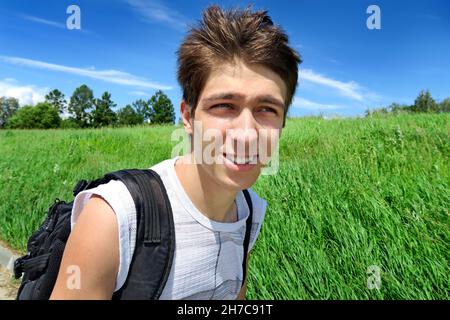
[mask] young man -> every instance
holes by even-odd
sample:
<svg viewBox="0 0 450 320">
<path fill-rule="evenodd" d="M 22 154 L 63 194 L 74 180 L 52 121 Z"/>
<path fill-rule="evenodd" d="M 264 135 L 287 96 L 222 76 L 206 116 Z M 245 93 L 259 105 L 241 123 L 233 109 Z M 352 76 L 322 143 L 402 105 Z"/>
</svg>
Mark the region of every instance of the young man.
<svg viewBox="0 0 450 320">
<path fill-rule="evenodd" d="M 253 206 L 253 217 L 249 251 L 255 243 L 265 214 L 266 202 L 251 190 L 263 167 L 263 151 L 270 157 L 274 147 L 270 139 L 275 134 L 278 139 L 285 122 L 285 117 L 295 91 L 300 57 L 288 44 L 288 40 L 283 31 L 274 25 L 266 12 L 252 12 L 248 10 L 224 11 L 213 5 L 205 10 L 200 26 L 191 30 L 178 51 L 178 79 L 183 90 L 183 98 L 180 108 L 185 130 L 190 135 L 193 148 L 187 155 L 166 160 L 152 167 L 160 176 L 168 193 L 174 217 L 176 245 L 174 258 L 169 277 L 160 299 L 245 299 L 246 286 L 242 284 L 243 241 L 249 209 L 242 193 L 242 189 L 249 189 Z M 112 181 L 94 189 L 86 190 L 77 195 L 72 212 L 72 232 L 67 243 L 56 284 L 50 299 L 110 299 L 113 293 L 121 288 L 126 280 L 135 245 L 136 233 L 135 207 L 130 194 L 122 182 Z M 66 285 L 69 275 L 66 270 L 75 264 L 80 270 L 81 287 L 77 289 L 71 289 Z M 206 161 L 202 152 L 210 142 L 203 136 L 207 131 L 215 133 L 215 147 L 209 155 L 213 161 Z M 267 150 L 261 149 L 260 140 L 264 140 Z"/>
</svg>

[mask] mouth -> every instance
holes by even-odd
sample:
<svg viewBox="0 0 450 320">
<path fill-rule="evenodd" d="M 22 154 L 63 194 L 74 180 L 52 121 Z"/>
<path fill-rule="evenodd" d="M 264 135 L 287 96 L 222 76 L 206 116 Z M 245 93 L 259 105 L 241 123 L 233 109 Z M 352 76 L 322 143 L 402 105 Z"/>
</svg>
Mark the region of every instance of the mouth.
<svg viewBox="0 0 450 320">
<path fill-rule="evenodd" d="M 223 153 L 224 158 L 237 165 L 243 165 L 256 164 L 258 159 L 258 155 L 248 156 L 243 157 L 239 157 L 236 155 L 234 155 Z"/>
</svg>

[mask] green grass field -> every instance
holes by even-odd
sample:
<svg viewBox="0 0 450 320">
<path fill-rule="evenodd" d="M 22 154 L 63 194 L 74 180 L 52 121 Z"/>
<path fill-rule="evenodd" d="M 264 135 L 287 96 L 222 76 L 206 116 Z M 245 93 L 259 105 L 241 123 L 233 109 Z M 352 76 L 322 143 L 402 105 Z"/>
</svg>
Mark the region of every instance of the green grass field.
<svg viewBox="0 0 450 320">
<path fill-rule="evenodd" d="M 260 177 L 253 189 L 268 201 L 269 205 L 261 234 L 251 256 L 247 298 L 254 299 L 450 299 L 450 213 L 449 163 L 450 147 L 450 115 L 405 115 L 396 117 L 331 120 L 312 118 L 289 120 L 282 136 L 280 147 L 280 169 L 277 175 Z M 130 128 L 94 130 L 0 131 L 0 238 L 16 249 L 25 251 L 27 238 L 40 224 L 54 198 L 72 200 L 72 187 L 81 178 L 95 179 L 107 171 L 132 167 L 146 168 L 169 157 L 174 143 L 169 140 L 174 127 L 163 126 L 151 128 Z M 379 288 L 368 289 L 368 281 L 375 276 L 367 272 L 371 265 L 381 269 Z"/>
</svg>

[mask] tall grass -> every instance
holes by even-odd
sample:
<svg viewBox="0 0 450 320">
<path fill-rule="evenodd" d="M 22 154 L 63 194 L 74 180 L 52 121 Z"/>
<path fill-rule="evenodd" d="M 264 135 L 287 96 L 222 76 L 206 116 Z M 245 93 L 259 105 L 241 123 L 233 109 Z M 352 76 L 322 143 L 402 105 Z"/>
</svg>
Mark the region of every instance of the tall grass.
<svg viewBox="0 0 450 320">
<path fill-rule="evenodd" d="M 450 115 L 404 115 L 396 117 L 333 120 L 311 119 L 289 120 L 283 132 L 280 147 L 280 169 L 277 175 L 260 177 L 253 189 L 268 201 L 269 205 L 260 237 L 251 255 L 247 297 L 253 299 L 448 299 L 450 284 L 449 250 L 450 236 L 450 178 L 449 167 L 450 143 Z M 93 178 L 101 176 L 104 172 L 129 167 L 148 167 L 169 157 L 174 143 L 169 140 L 173 127 L 162 126 L 154 128 L 129 128 L 96 130 L 0 131 L 0 237 L 16 249 L 25 250 L 26 239 L 40 223 L 47 209 L 56 197 L 71 200 L 71 188 L 81 178 Z M 367 273 L 369 266 L 376 266 L 381 270 L 379 288 L 369 289 L 368 280 L 374 275 Z"/>
</svg>

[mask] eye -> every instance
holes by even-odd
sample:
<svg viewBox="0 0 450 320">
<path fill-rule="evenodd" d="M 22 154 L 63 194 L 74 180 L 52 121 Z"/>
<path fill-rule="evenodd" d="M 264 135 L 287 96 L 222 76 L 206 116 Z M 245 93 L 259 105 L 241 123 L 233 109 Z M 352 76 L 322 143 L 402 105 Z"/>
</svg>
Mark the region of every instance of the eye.
<svg viewBox="0 0 450 320">
<path fill-rule="evenodd" d="M 276 115 L 278 114 L 277 110 L 273 109 L 275 108 L 267 107 L 263 107 L 259 110 L 265 112 L 274 113 Z"/>
<path fill-rule="evenodd" d="M 211 109 L 222 109 L 226 110 L 231 109 L 229 110 L 233 109 L 233 106 L 230 104 L 219 104 L 212 106 Z"/>
</svg>

